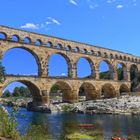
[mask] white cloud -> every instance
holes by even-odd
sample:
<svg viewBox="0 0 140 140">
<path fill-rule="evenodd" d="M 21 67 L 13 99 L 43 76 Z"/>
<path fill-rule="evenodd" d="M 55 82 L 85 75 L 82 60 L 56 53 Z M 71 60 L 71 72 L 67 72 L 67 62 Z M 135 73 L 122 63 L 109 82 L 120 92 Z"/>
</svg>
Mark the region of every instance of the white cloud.
<svg viewBox="0 0 140 140">
<path fill-rule="evenodd" d="M 107 0 L 106 2 L 110 4 L 116 2 L 116 0 Z"/>
<path fill-rule="evenodd" d="M 61 23 L 57 20 L 51 17 L 47 17 L 48 19 L 48 21 L 46 21 L 47 26 L 49 24 L 55 24 L 60 25 Z"/>
<path fill-rule="evenodd" d="M 69 0 L 70 3 L 74 5 L 78 5 L 76 1 L 72 0 Z"/>
<path fill-rule="evenodd" d="M 66 74 L 64 73 L 61 74 L 62 76 L 66 76 Z"/>
<path fill-rule="evenodd" d="M 122 9 L 124 6 L 120 4 L 115 7 L 118 9 Z"/>
<path fill-rule="evenodd" d="M 99 7 L 99 5 L 97 4 L 93 4 L 95 5 L 90 4 L 89 7 L 91 9 L 93 9 Z"/>
<path fill-rule="evenodd" d="M 30 23 L 26 23 L 26 24 L 21 26 L 21 28 L 26 29 L 39 29 L 39 25 L 38 24 Z"/>
</svg>

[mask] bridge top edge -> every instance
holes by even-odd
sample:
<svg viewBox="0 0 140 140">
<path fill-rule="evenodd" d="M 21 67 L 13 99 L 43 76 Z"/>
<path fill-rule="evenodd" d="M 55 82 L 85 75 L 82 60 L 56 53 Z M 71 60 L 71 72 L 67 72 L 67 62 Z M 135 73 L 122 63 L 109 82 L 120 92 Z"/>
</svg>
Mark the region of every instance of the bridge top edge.
<svg viewBox="0 0 140 140">
<path fill-rule="evenodd" d="M 80 45 L 84 45 L 90 47 L 91 47 L 91 49 L 97 48 L 98 49 L 102 49 L 118 53 L 121 55 L 128 55 L 132 57 L 136 57 L 136 58 L 140 59 L 140 56 L 137 56 L 130 53 L 128 53 L 121 51 L 117 50 L 104 47 L 103 47 L 96 45 L 91 44 L 78 41 L 66 39 L 64 38 L 53 36 L 40 33 L 30 31 L 17 28 L 6 26 L 4 25 L 0 25 L 0 29 L 1 28 L 9 29 L 10 31 L 10 29 L 15 31 L 19 31 L 32 34 L 41 36 L 48 37 L 55 39 L 57 39 L 61 41 L 66 41 L 71 43 L 75 43 L 75 46 L 79 44 Z"/>
</svg>

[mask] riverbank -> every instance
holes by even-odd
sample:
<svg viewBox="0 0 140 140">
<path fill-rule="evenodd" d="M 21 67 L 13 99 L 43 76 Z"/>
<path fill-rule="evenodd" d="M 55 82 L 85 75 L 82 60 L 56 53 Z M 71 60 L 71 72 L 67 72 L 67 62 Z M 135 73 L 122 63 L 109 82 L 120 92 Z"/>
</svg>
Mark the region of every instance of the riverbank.
<svg viewBox="0 0 140 140">
<path fill-rule="evenodd" d="M 28 103 L 31 102 L 32 102 L 32 98 L 22 97 L 9 97 L 7 98 L 0 98 L 0 104 L 4 105 L 5 106 L 16 106 L 20 107 L 27 108 Z"/>
<path fill-rule="evenodd" d="M 103 99 L 93 100 L 80 102 L 72 104 L 66 103 L 51 104 L 42 106 L 36 106 L 32 105 L 31 98 L 21 99 L 1 99 L 1 103 L 2 101 L 4 105 L 16 105 L 20 107 L 24 107 L 31 111 L 47 113 L 66 112 L 84 113 L 93 114 L 123 114 L 136 115 L 140 115 L 140 93 L 138 93 L 132 96 L 127 95 L 119 97 L 120 98 Z"/>
<path fill-rule="evenodd" d="M 136 96 L 132 96 L 126 95 L 124 96 L 122 96 L 118 98 L 107 99 L 103 99 L 91 101 L 87 101 L 74 104 L 74 106 L 73 111 L 79 113 L 83 113 L 96 114 L 94 113 L 103 114 L 125 114 L 140 115 L 140 96 L 134 95 Z"/>
</svg>

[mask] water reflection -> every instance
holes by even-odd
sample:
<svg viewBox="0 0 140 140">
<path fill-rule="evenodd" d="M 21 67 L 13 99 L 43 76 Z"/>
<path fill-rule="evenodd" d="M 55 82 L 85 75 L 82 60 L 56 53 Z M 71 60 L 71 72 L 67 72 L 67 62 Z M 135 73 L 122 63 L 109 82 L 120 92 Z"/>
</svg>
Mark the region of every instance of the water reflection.
<svg viewBox="0 0 140 140">
<path fill-rule="evenodd" d="M 122 115 L 107 115 L 103 114 L 97 115 L 99 114 L 94 115 L 76 114 L 70 113 L 60 114 L 62 113 L 57 114 L 53 114 L 37 113 L 29 112 L 25 109 L 20 109 L 19 113 L 17 115 L 17 119 L 19 123 L 18 128 L 23 135 L 27 132 L 28 128 L 31 123 L 33 124 L 45 126 L 46 130 L 45 128 L 46 133 L 52 136 L 54 140 L 64 139 L 66 135 L 68 135 L 76 132 L 79 133 L 93 135 L 98 132 L 106 140 L 110 139 L 113 135 L 121 136 L 125 138 L 129 136 L 133 136 L 140 137 L 140 132 L 139 134 L 140 128 L 140 116 Z M 79 124 L 95 124 L 95 127 L 91 128 L 82 128 L 77 125 Z M 10 110 L 10 108 L 7 109 Z"/>
</svg>

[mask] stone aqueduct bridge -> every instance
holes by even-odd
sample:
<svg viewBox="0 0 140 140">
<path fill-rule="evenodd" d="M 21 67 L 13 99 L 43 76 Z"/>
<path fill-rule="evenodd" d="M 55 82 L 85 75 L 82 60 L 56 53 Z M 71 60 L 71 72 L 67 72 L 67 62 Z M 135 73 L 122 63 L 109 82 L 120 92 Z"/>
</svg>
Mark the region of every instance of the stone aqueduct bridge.
<svg viewBox="0 0 140 140">
<path fill-rule="evenodd" d="M 38 76 L 31 76 L 7 75 L 4 83 L 0 85 L 0 96 L 2 92 L 7 85 L 14 81 L 18 81 L 28 86 L 33 96 L 34 102 L 44 104 L 49 102 L 51 87 L 56 83 L 63 92 L 63 101 L 76 102 L 78 101 L 78 95 L 80 87 L 83 86 L 85 90 L 87 99 L 92 99 L 101 98 L 102 93 L 107 97 L 112 97 L 119 96 L 121 92 L 126 92 L 130 91 L 131 86 L 130 77 L 130 70 L 131 66 L 136 66 L 140 72 L 140 58 L 133 55 L 121 52 L 90 45 L 68 40 L 63 39 L 44 35 L 11 28 L 3 26 L 0 26 L 0 33 L 3 37 L 0 40 L 0 48 L 1 60 L 7 50 L 15 48 L 21 48 L 26 50 L 32 54 L 36 60 L 38 67 Z M 49 58 L 54 54 L 59 54 L 63 56 L 66 60 L 68 65 L 68 77 L 49 77 L 48 72 L 48 66 Z M 83 79 L 77 78 L 77 70 L 76 65 L 78 61 L 81 57 L 86 58 L 89 62 L 91 66 L 92 70 L 90 78 L 85 78 Z M 100 79 L 99 70 L 99 66 L 102 61 L 106 61 L 108 63 L 110 71 L 110 80 L 104 80 Z M 123 80 L 119 81 L 117 74 L 117 65 L 120 64 L 123 66 Z"/>
</svg>

